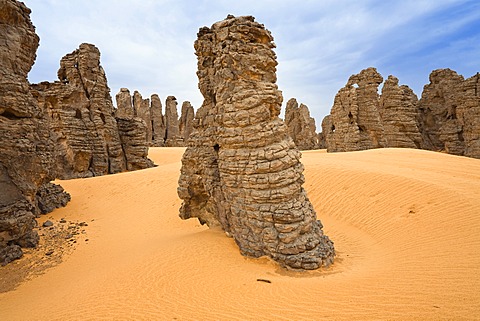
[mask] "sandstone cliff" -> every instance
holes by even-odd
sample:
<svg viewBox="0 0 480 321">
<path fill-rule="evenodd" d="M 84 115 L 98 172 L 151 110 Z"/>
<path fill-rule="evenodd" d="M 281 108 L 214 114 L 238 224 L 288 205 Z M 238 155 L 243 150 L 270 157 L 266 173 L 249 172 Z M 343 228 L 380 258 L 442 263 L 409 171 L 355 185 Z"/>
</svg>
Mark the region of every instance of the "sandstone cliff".
<svg viewBox="0 0 480 321">
<path fill-rule="evenodd" d="M 309 150 L 319 148 L 318 137 L 316 131 L 315 120 L 310 115 L 309 108 L 305 105 L 301 103 L 299 107 L 297 100 L 292 98 L 287 102 L 285 116 L 285 121 L 289 135 L 291 136 L 299 150 Z"/>
<path fill-rule="evenodd" d="M 179 131 L 180 135 L 183 140 L 185 146 L 191 133 L 193 129 L 194 112 L 194 108 L 193 107 L 189 101 L 186 101 L 182 103 L 181 116 L 179 120 Z"/>
<path fill-rule="evenodd" d="M 196 218 L 210 226 L 219 226 L 236 241 L 242 254 L 254 257 L 269 256 L 284 266 L 297 269 L 314 269 L 332 264 L 334 254 L 333 244 L 323 233 L 321 224 L 302 186 L 304 180 L 300 153 L 289 136 L 284 122 L 279 118 L 282 96 L 276 85 L 276 59 L 273 38 L 269 32 L 251 16 L 239 17 L 228 16 L 225 20 L 216 23 L 210 28 L 204 27 L 200 29 L 195 46 L 198 63 L 199 88 L 204 97 L 204 101 L 194 120 L 194 130 L 190 136 L 188 147 L 183 157 L 178 193 L 183 202 L 180 212 L 181 219 Z"/>
<path fill-rule="evenodd" d="M 5 264 L 22 256 L 21 247 L 31 247 L 36 245 L 38 241 L 38 233 L 32 229 L 36 226 L 35 214 L 41 212 L 37 205 L 37 192 L 40 187 L 55 177 L 54 165 L 55 157 L 54 139 L 49 129 L 48 120 L 29 90 L 27 75 L 33 64 L 36 56 L 39 40 L 29 16 L 31 11 L 21 2 L 10 0 L 0 0 L 0 192 L 0 264 Z"/>
<path fill-rule="evenodd" d="M 151 105 L 152 127 L 152 146 L 162 147 L 165 143 L 166 130 L 165 119 L 162 110 L 162 104 L 160 99 L 157 94 L 151 94 Z"/>
</svg>

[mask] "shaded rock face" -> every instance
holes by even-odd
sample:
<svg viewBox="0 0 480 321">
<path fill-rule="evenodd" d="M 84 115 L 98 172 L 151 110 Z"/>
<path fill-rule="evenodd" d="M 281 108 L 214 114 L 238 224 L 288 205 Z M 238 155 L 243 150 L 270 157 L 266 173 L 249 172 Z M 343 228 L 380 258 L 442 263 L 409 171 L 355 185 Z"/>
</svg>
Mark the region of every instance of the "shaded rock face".
<svg viewBox="0 0 480 321">
<path fill-rule="evenodd" d="M 299 150 L 309 150 L 319 148 L 318 137 L 316 131 L 315 120 L 310 115 L 309 109 L 306 105 L 302 104 L 299 106 L 297 101 L 294 97 L 287 102 L 285 116 L 285 122 L 289 133 Z"/>
<path fill-rule="evenodd" d="M 219 226 L 236 241 L 242 254 L 253 257 L 269 256 L 283 266 L 296 269 L 314 269 L 332 264 L 334 255 L 333 243 L 324 234 L 320 223 L 302 185 L 304 181 L 300 159 L 301 154 L 288 134 L 287 128 L 278 116 L 281 108 L 282 96 L 276 85 L 276 59 L 272 34 L 250 16 L 238 17 L 229 16 L 224 20 L 215 24 L 210 28 L 204 27 L 200 29 L 195 46 L 198 63 L 199 88 L 204 97 L 204 101 L 194 120 L 194 129 L 183 157 L 178 193 L 183 202 L 180 212 L 181 219 L 197 217 L 201 223 L 207 223 L 210 227 Z"/>
<path fill-rule="evenodd" d="M 432 150 L 442 150 L 452 154 L 480 158 L 480 109 L 479 76 L 478 74 L 466 80 L 455 72 L 449 69 L 440 69 L 433 71 L 430 75 L 430 83 L 424 86 L 422 97 L 419 102 L 419 107 L 421 115 L 422 132 L 425 142 L 425 148 Z"/>
<path fill-rule="evenodd" d="M 147 138 L 147 128 L 145 122 L 140 118 L 134 118 L 126 119 L 116 117 L 121 142 L 125 156 L 126 168 L 130 171 L 149 168 L 154 166 L 153 162 L 148 157 L 148 145 L 146 144 Z"/>
<path fill-rule="evenodd" d="M 78 49 L 62 58 L 58 75 L 59 81 L 52 83 L 45 82 L 35 85 L 31 85 L 31 91 L 37 100 L 39 105 L 45 110 L 51 124 L 51 128 L 58 138 L 56 143 L 59 154 L 57 160 L 57 171 L 58 177 L 63 179 L 95 176 L 121 172 L 126 169 L 123 150 L 121 144 L 116 121 L 113 115 L 113 106 L 105 74 L 100 64 L 100 51 L 92 44 L 81 44 Z"/>
<path fill-rule="evenodd" d="M 184 142 L 185 145 L 193 129 L 194 112 L 194 108 L 193 107 L 189 101 L 186 101 L 182 103 L 181 116 L 179 122 L 179 132 Z"/>
<path fill-rule="evenodd" d="M 177 99 L 173 96 L 168 96 L 166 100 L 165 115 L 166 134 L 165 137 L 165 146 L 170 147 L 179 146 L 183 146 L 183 140 L 180 134 L 180 126 L 177 108 Z"/>
<path fill-rule="evenodd" d="M 146 133 L 145 133 L 147 145 L 150 145 L 152 141 L 152 120 L 150 106 L 150 99 L 143 99 L 141 95 L 138 91 L 134 91 L 133 100 L 133 104 L 135 112 L 135 116 L 143 120 L 145 124 Z"/>
<path fill-rule="evenodd" d="M 5 264 L 22 256 L 21 247 L 31 247 L 36 245 L 38 241 L 38 235 L 33 229 L 36 225 L 35 216 L 36 210 L 36 194 L 39 187 L 54 178 L 54 170 L 55 150 L 47 119 L 34 98 L 30 93 L 27 75 L 34 62 L 39 40 L 29 16 L 30 11 L 23 3 L 10 0 L 0 0 L 0 264 Z"/>
<path fill-rule="evenodd" d="M 151 96 L 151 106 L 152 128 L 152 146 L 162 147 L 165 143 L 166 130 L 166 126 L 164 117 L 162 109 L 162 104 L 160 98 L 156 93 Z"/>
<path fill-rule="evenodd" d="M 40 214 L 46 214 L 51 212 L 57 208 L 65 207 L 71 199 L 70 193 L 65 192 L 63 188 L 59 185 L 55 184 L 49 182 L 43 185 L 37 190 L 36 197 L 37 208 Z"/>
<path fill-rule="evenodd" d="M 116 98 L 117 108 L 115 112 L 115 116 L 120 118 L 129 119 L 135 117 L 135 113 L 134 108 L 132 102 L 132 97 L 129 90 L 126 88 L 121 88 L 119 92 L 119 93 L 116 94 Z"/>
<path fill-rule="evenodd" d="M 383 81 L 383 77 L 379 74 L 375 68 L 367 68 L 356 75 L 352 75 L 349 79 L 345 87 L 340 90 L 335 97 L 334 104 L 330 114 L 328 131 L 324 132 L 326 139 L 328 151 L 335 152 L 361 150 L 384 147 L 386 146 L 386 142 L 379 112 L 379 102 L 378 87 Z"/>
<path fill-rule="evenodd" d="M 405 85 L 399 86 L 397 77 L 390 75 L 383 85 L 379 106 L 379 112 L 383 127 L 384 136 L 387 143 L 387 147 L 416 148 L 422 148 L 423 144 L 418 122 L 419 116 L 418 105 L 418 98 L 410 88 Z"/>
</svg>

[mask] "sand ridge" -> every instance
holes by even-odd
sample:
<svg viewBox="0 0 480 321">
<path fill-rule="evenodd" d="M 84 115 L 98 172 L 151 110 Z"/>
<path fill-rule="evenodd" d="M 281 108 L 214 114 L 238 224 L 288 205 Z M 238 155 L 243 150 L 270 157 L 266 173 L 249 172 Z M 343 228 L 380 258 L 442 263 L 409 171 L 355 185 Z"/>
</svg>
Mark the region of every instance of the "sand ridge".
<svg viewBox="0 0 480 321">
<path fill-rule="evenodd" d="M 418 150 L 402 149 L 383 149 L 346 153 L 304 152 L 302 160 L 305 166 L 306 190 L 324 226 L 325 233 L 334 240 L 338 256 L 331 269 L 302 273 L 285 271 L 266 258 L 251 259 L 241 256 L 234 242 L 219 230 L 210 230 L 193 220 L 183 221 L 178 218 L 179 201 L 176 191 L 183 148 L 152 148 L 149 155 L 159 166 L 151 169 L 93 178 L 60 182 L 72 196 L 72 202 L 65 208 L 56 210 L 50 216 L 75 221 L 86 221 L 89 241 L 81 243 L 57 265 L 34 279 L 26 281 L 14 291 L 0 294 L 0 317 L 6 320 L 91 320 L 95 319 L 196 320 L 310 320 L 323 318 L 337 320 L 405 319 L 432 320 L 446 319 L 465 320 L 480 319 L 480 234 L 480 160 Z M 258 282 L 259 277 L 272 283 Z"/>
</svg>

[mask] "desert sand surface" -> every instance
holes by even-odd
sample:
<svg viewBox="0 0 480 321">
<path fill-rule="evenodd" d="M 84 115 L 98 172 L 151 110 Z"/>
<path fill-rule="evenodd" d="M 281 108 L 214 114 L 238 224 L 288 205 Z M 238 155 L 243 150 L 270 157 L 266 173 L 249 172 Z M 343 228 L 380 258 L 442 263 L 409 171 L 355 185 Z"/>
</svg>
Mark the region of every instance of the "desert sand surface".
<svg viewBox="0 0 480 321">
<path fill-rule="evenodd" d="M 176 193 L 183 148 L 152 148 L 149 155 L 159 166 L 151 169 L 93 178 L 62 181 L 62 185 L 73 197 L 67 208 L 58 209 L 47 216 L 55 220 L 85 221 L 89 223 L 74 250 L 64 255 L 62 262 L 39 275 L 24 281 L 14 290 L 0 294 L 0 320 L 13 320 L 250 320 L 480 320 L 480 160 L 420 150 L 400 149 L 382 149 L 357 152 L 327 154 L 324 150 L 303 152 L 306 180 L 305 187 L 327 234 L 335 243 L 337 254 L 336 262 L 329 269 L 302 273 L 283 270 L 267 258 L 252 259 L 241 256 L 234 242 L 219 230 L 211 230 L 193 220 L 183 221 L 178 218 L 180 203 Z M 266 279 L 272 283 L 260 282 L 256 279 Z"/>
</svg>

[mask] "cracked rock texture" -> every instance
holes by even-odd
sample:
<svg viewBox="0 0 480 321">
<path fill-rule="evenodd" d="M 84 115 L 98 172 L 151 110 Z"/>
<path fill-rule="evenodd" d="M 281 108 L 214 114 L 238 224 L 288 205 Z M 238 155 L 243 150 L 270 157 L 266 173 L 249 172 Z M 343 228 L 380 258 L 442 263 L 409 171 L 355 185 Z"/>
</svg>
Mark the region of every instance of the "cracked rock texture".
<svg viewBox="0 0 480 321">
<path fill-rule="evenodd" d="M 166 128 L 164 114 L 163 116 L 162 105 L 161 100 L 157 94 L 151 94 L 151 106 L 152 128 L 152 146 L 162 147 L 165 143 Z"/>
<path fill-rule="evenodd" d="M 346 86 L 337 93 L 330 115 L 326 116 L 322 122 L 322 132 L 319 138 L 320 143 L 323 135 L 328 152 L 349 151 L 385 147 L 416 148 L 438 151 L 444 151 L 452 154 L 480 158 L 480 116 L 479 73 L 466 80 L 462 76 L 449 69 L 434 70 L 430 76 L 430 83 L 425 85 L 420 101 L 408 86 L 398 84 L 398 79 L 390 75 L 383 85 L 381 96 L 377 94 L 378 86 L 383 79 L 374 68 L 369 68 L 350 78 Z"/>
<path fill-rule="evenodd" d="M 166 132 L 165 139 L 165 146 L 169 147 L 182 146 L 184 145 L 184 141 L 180 134 L 180 125 L 177 108 L 177 99 L 173 96 L 168 96 L 166 100 L 165 115 Z"/>
<path fill-rule="evenodd" d="M 310 150 L 319 148 L 318 136 L 316 132 L 316 127 L 314 118 L 310 117 L 310 112 L 307 106 L 303 104 L 298 105 L 296 98 L 292 98 L 287 102 L 285 116 L 285 122 L 289 133 L 299 150 Z"/>
<path fill-rule="evenodd" d="M 179 129 L 180 135 L 182 138 L 185 145 L 193 129 L 194 112 L 194 108 L 193 107 L 189 101 L 186 101 L 182 103 L 181 116 L 179 120 Z"/>
<path fill-rule="evenodd" d="M 114 109 L 105 73 L 100 64 L 100 52 L 94 45 L 84 43 L 76 50 L 61 59 L 58 75 L 59 80 L 52 83 L 47 82 L 31 85 L 31 91 L 41 108 L 46 111 L 52 131 L 56 136 L 56 147 L 58 151 L 56 172 L 58 178 L 65 179 L 96 176 L 117 173 L 127 170 L 128 159 L 138 155 L 129 155 L 123 143 L 131 136 L 121 139 L 118 125 L 114 115 Z M 128 118 L 131 114 L 131 109 L 127 103 L 122 110 L 123 116 Z M 145 133 L 139 133 L 145 141 L 144 145 L 147 149 L 145 125 L 138 128 L 143 129 Z M 150 163 L 145 157 L 144 163 Z M 122 96 L 129 93 L 122 92 Z"/>
<path fill-rule="evenodd" d="M 421 125 L 426 149 L 441 151 L 445 151 L 452 154 L 480 158 L 480 85 L 478 73 L 472 77 L 465 80 L 463 76 L 459 75 L 454 71 L 449 69 L 439 69 L 433 71 L 430 75 L 430 83 L 424 86 L 422 97 L 419 102 L 419 106 L 421 114 Z"/>
<path fill-rule="evenodd" d="M 301 154 L 288 134 L 286 124 L 278 117 L 283 97 L 276 84 L 276 55 L 272 50 L 275 46 L 271 34 L 251 16 L 235 17 L 229 15 L 225 20 L 215 23 L 211 28 L 203 27 L 199 31 L 195 46 L 198 63 L 199 88 L 204 97 L 204 101 L 194 120 L 194 129 L 183 157 L 178 193 L 183 202 L 180 212 L 181 219 L 196 218 L 212 227 L 219 226 L 229 235 L 233 237 L 243 255 L 254 257 L 269 256 L 283 266 L 295 269 L 314 269 L 332 264 L 335 253 L 333 244 L 323 232 L 321 224 L 302 186 L 304 182 L 303 167 L 300 161 Z"/>
<path fill-rule="evenodd" d="M 32 247 L 38 244 L 38 233 L 32 229 L 36 226 L 35 215 L 38 210 L 36 206 L 36 194 L 40 186 L 55 178 L 55 150 L 53 137 L 49 129 L 48 120 L 29 90 L 27 76 L 35 60 L 39 40 L 29 16 L 31 11 L 21 2 L 10 0 L 0 0 L 0 264 L 6 264 L 23 255 L 21 247 Z"/>
</svg>

